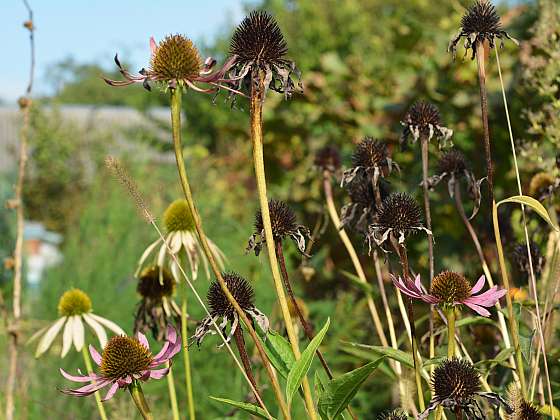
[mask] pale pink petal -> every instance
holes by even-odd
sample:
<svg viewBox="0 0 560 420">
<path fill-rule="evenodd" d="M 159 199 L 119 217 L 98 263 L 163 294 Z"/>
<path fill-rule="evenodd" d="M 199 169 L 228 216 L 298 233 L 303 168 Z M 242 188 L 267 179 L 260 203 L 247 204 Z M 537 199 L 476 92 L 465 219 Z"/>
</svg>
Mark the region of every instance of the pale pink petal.
<svg viewBox="0 0 560 420">
<path fill-rule="evenodd" d="M 166 375 L 167 375 L 170 369 L 171 368 L 164 368 L 160 369 L 150 370 L 150 378 L 155 379 L 160 379 Z"/>
<path fill-rule="evenodd" d="M 508 292 L 504 289 L 498 290 L 496 285 L 494 287 L 479 295 L 469 297 L 465 300 L 471 301 L 477 304 L 487 306 L 492 306 L 503 296 Z"/>
<path fill-rule="evenodd" d="M 472 289 L 471 294 L 475 294 L 479 292 L 481 290 L 485 283 L 486 282 L 485 275 L 481 275 L 480 277 Z"/>
<path fill-rule="evenodd" d="M 153 36 L 151 37 L 150 38 L 150 46 L 151 54 L 153 55 L 155 54 L 157 49 L 157 45 L 155 40 Z"/>
<path fill-rule="evenodd" d="M 77 389 L 68 389 L 62 390 L 62 392 L 69 395 L 80 396 L 85 396 L 90 395 L 109 384 L 112 381 L 109 379 L 104 379 L 84 386 Z"/>
<path fill-rule="evenodd" d="M 76 382 L 91 382 L 92 378 L 88 375 L 87 376 L 81 375 L 83 376 L 78 376 L 72 375 L 60 368 L 59 370 L 62 375 L 67 379 Z"/>
<path fill-rule="evenodd" d="M 476 312 L 480 315 L 486 317 L 490 316 L 490 312 L 484 308 L 480 306 L 470 302 L 464 302 L 464 304 Z"/>
<path fill-rule="evenodd" d="M 146 337 L 142 332 L 138 331 L 137 334 L 137 338 L 140 343 L 141 344 L 149 350 L 150 349 L 148 341 Z"/>
<path fill-rule="evenodd" d="M 418 273 L 415 279 L 415 285 L 418 290 L 418 291 L 422 291 L 422 287 L 420 275 Z"/>
<path fill-rule="evenodd" d="M 105 397 L 100 401 L 104 402 L 112 398 L 116 392 L 119 388 L 119 386 L 118 382 L 114 382 L 111 386 Z"/>
<path fill-rule="evenodd" d="M 424 294 L 419 298 L 423 301 L 430 304 L 436 304 L 440 302 L 440 299 L 434 296 L 428 294 Z"/>
<path fill-rule="evenodd" d="M 101 364 L 102 357 L 101 356 L 95 348 L 91 345 L 89 345 L 89 351 L 92 358 L 97 365 L 100 366 Z"/>
</svg>

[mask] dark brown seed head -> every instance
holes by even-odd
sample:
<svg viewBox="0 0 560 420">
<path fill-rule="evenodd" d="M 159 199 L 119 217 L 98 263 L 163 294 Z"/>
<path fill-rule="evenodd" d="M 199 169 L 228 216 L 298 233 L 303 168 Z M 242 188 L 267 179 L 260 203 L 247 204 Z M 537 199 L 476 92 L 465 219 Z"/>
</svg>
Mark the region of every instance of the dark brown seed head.
<svg viewBox="0 0 560 420">
<path fill-rule="evenodd" d="M 447 400 L 451 400 L 455 402 L 463 402 L 472 399 L 481 388 L 480 381 L 480 376 L 474 366 L 466 361 L 453 358 L 445 361 L 435 369 L 431 380 L 435 398 L 440 401 Z"/>
<path fill-rule="evenodd" d="M 429 125 L 436 126 L 441 125 L 441 117 L 438 109 L 433 103 L 421 100 L 413 104 L 408 111 L 403 120 L 403 124 L 406 126 L 417 126 L 422 131 L 429 130 Z"/>
<path fill-rule="evenodd" d="M 385 411 L 378 416 L 376 420 L 407 420 L 408 418 L 407 414 L 403 412 L 403 411 L 399 409 L 394 409 L 396 410 L 389 410 Z"/>
<path fill-rule="evenodd" d="M 198 76 L 202 67 L 202 61 L 198 51 L 191 40 L 181 35 L 168 35 L 157 45 L 156 49 L 151 58 L 150 65 L 150 72 L 156 80 L 167 81 L 175 81 L 180 82 L 184 80 L 189 80 Z"/>
<path fill-rule="evenodd" d="M 113 379 L 117 379 L 130 375 L 139 374 L 148 369 L 150 364 L 153 360 L 153 355 L 149 350 L 134 337 L 120 336 L 114 336 L 108 342 L 103 351 L 100 369 L 103 376 Z"/>
<path fill-rule="evenodd" d="M 316 166 L 322 170 L 325 170 L 333 172 L 339 169 L 341 165 L 341 159 L 340 154 L 337 148 L 333 146 L 327 145 L 318 151 L 315 157 L 314 162 Z"/>
<path fill-rule="evenodd" d="M 405 231 L 422 226 L 422 221 L 421 210 L 415 199 L 406 193 L 392 193 L 384 199 L 378 213 L 378 220 L 377 225 L 385 229 L 391 228 L 398 231 Z"/>
<path fill-rule="evenodd" d="M 462 33 L 467 34 L 471 34 L 475 33 L 485 37 L 487 35 L 491 36 L 498 35 L 502 29 L 501 28 L 500 18 L 493 4 L 487 0 L 477 0 L 465 13 L 461 20 Z"/>
<path fill-rule="evenodd" d="M 223 278 L 229 290 L 242 309 L 248 310 L 254 307 L 254 291 L 250 283 L 245 279 L 236 273 L 232 272 L 222 273 Z M 235 310 L 223 292 L 221 287 L 218 281 L 213 281 L 207 293 L 207 299 L 210 309 L 211 315 L 233 319 Z"/>
<path fill-rule="evenodd" d="M 471 287 L 469 281 L 462 275 L 458 273 L 449 271 L 444 271 L 434 277 L 430 289 L 430 294 L 440 299 L 443 303 L 452 304 L 455 302 L 461 302 L 471 296 Z"/>
<path fill-rule="evenodd" d="M 455 149 L 451 149 L 450 151 L 444 152 L 438 162 L 438 166 L 437 170 L 438 174 L 446 173 L 449 174 L 462 175 L 468 167 L 465 157 L 461 152 Z"/>
<path fill-rule="evenodd" d="M 148 298 L 156 300 L 160 300 L 164 297 L 168 297 L 172 296 L 175 288 L 175 281 L 172 275 L 167 269 L 156 266 L 152 266 L 144 269 L 140 274 L 139 279 L 138 277 L 137 291 L 143 298 Z M 163 284 L 161 284 L 161 280 L 163 280 Z"/>
<path fill-rule="evenodd" d="M 353 167 L 359 167 L 370 168 L 387 166 L 387 147 L 385 142 L 373 139 L 369 137 L 365 137 L 357 146 L 352 156 L 352 161 Z"/>
<path fill-rule="evenodd" d="M 275 19 L 269 14 L 263 11 L 252 11 L 241 23 L 236 29 L 232 37 L 230 48 L 230 55 L 237 55 L 240 62 L 254 62 L 257 64 L 273 64 L 276 62 L 282 61 L 287 53 L 287 44 L 279 27 Z"/>
<path fill-rule="evenodd" d="M 511 256 L 513 261 L 517 266 L 519 270 L 524 273 L 530 273 L 530 267 L 529 260 L 526 243 L 519 243 L 514 246 Z M 532 265 L 535 273 L 538 274 L 542 271 L 544 263 L 544 258 L 538 246 L 535 242 L 531 240 L 529 244 Z"/>
<path fill-rule="evenodd" d="M 271 199 L 269 202 L 269 211 L 274 238 L 280 240 L 296 231 L 297 231 L 298 226 L 296 222 L 296 216 L 292 209 L 284 202 L 282 201 Z M 262 218 L 262 214 L 260 210 L 257 210 L 255 217 L 255 221 L 254 225 L 256 233 L 260 235 L 264 231 L 264 227 Z"/>
</svg>

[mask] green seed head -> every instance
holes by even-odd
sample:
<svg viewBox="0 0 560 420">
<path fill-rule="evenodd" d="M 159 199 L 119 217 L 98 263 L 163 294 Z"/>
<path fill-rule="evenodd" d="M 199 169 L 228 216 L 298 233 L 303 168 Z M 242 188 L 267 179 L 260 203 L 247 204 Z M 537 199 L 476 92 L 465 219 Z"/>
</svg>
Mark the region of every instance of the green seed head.
<svg viewBox="0 0 560 420">
<path fill-rule="evenodd" d="M 198 51 L 191 40 L 181 35 L 170 35 L 164 38 L 158 45 L 152 56 L 150 64 L 150 73 L 159 80 L 166 81 L 175 81 L 180 82 L 184 80 L 189 80 L 199 75 L 202 65 L 202 61 Z"/>
<path fill-rule="evenodd" d="M 92 303 L 90 297 L 85 293 L 82 290 L 74 288 L 67 291 L 62 295 L 59 301 L 58 307 L 58 311 L 61 316 L 70 316 L 79 315 L 90 312 L 92 308 Z"/>
<path fill-rule="evenodd" d="M 178 199 L 171 203 L 165 211 L 163 217 L 164 223 L 168 232 L 183 231 L 193 231 L 195 227 L 194 220 L 187 203 L 186 199 Z"/>
</svg>

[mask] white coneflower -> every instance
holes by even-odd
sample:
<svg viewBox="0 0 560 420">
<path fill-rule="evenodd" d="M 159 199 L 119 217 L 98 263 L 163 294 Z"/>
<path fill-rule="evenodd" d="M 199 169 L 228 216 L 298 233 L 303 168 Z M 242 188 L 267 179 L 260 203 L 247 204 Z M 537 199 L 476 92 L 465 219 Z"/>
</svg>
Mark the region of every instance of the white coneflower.
<svg viewBox="0 0 560 420">
<path fill-rule="evenodd" d="M 170 250 L 179 260 L 186 255 L 186 259 L 191 271 L 191 279 L 197 279 L 200 260 L 203 264 L 207 278 L 210 276 L 208 262 L 196 233 L 194 220 L 187 203 L 186 199 L 178 199 L 171 203 L 164 213 L 163 219 L 167 232 L 164 237 L 167 244 L 160 238 L 148 246 L 142 255 L 139 261 L 136 276 L 138 276 L 143 268 L 155 264 L 162 269 L 168 267 L 176 280 L 181 278 L 179 267 L 174 258 L 169 258 L 168 251 L 168 245 Z M 225 257 L 223 253 L 212 241 L 208 240 L 208 244 L 220 268 L 224 268 L 224 261 Z M 163 282 L 162 272 L 160 270 L 160 282 Z M 156 255 L 155 251 L 159 245 L 159 250 Z M 155 256 L 151 260 L 149 256 Z"/>
<path fill-rule="evenodd" d="M 107 335 L 105 327 L 112 331 L 117 335 L 125 335 L 125 332 L 115 323 L 92 312 L 92 303 L 90 297 L 80 289 L 73 288 L 67 291 L 61 296 L 58 306 L 58 310 L 61 317 L 52 324 L 40 330 L 32 336 L 29 342 L 41 337 L 35 354 L 36 358 L 40 356 L 48 350 L 61 330 L 63 330 L 63 338 L 61 357 L 65 357 L 69 351 L 73 343 L 77 352 L 81 351 L 84 345 L 85 339 L 85 333 L 84 322 L 91 328 L 97 337 L 103 348 L 107 342 Z"/>
</svg>

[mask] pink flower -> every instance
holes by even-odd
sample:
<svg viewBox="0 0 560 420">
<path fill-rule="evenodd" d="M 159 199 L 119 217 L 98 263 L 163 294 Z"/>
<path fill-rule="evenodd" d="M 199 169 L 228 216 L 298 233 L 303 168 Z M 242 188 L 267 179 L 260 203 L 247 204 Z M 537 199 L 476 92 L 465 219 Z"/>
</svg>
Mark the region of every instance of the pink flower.
<svg viewBox="0 0 560 420">
<path fill-rule="evenodd" d="M 77 376 L 71 375 L 60 368 L 61 373 L 66 379 L 77 382 L 91 382 L 77 389 L 68 389 L 61 391 L 69 395 L 78 396 L 88 396 L 109 385 L 110 388 L 102 402 L 112 398 L 119 388 L 126 388 L 137 380 L 146 381 L 150 379 L 160 379 L 169 373 L 170 366 L 159 369 L 154 368 L 170 361 L 181 349 L 180 337 L 172 326 L 168 326 L 167 339 L 161 351 L 154 356 L 150 351 L 148 342 L 144 334 L 139 332 L 136 337 L 120 336 L 113 337 L 107 344 L 101 356 L 94 347 L 90 345 L 89 350 L 92 358 L 99 367 L 100 373 L 93 373 L 86 375 Z"/>
<path fill-rule="evenodd" d="M 495 286 L 480 294 L 476 294 L 481 291 L 486 281 L 485 276 L 481 276 L 472 288 L 467 280 L 461 275 L 456 272 L 445 271 L 434 277 L 429 293 L 427 293 L 421 283 L 420 276 L 417 275 L 414 282 L 412 280 L 399 278 L 392 276 L 393 283 L 401 292 L 410 297 L 418 299 L 430 304 L 465 305 L 481 315 L 487 317 L 491 314 L 486 308 L 494 306 L 498 300 L 508 292 L 504 289 L 499 289 Z"/>
</svg>

